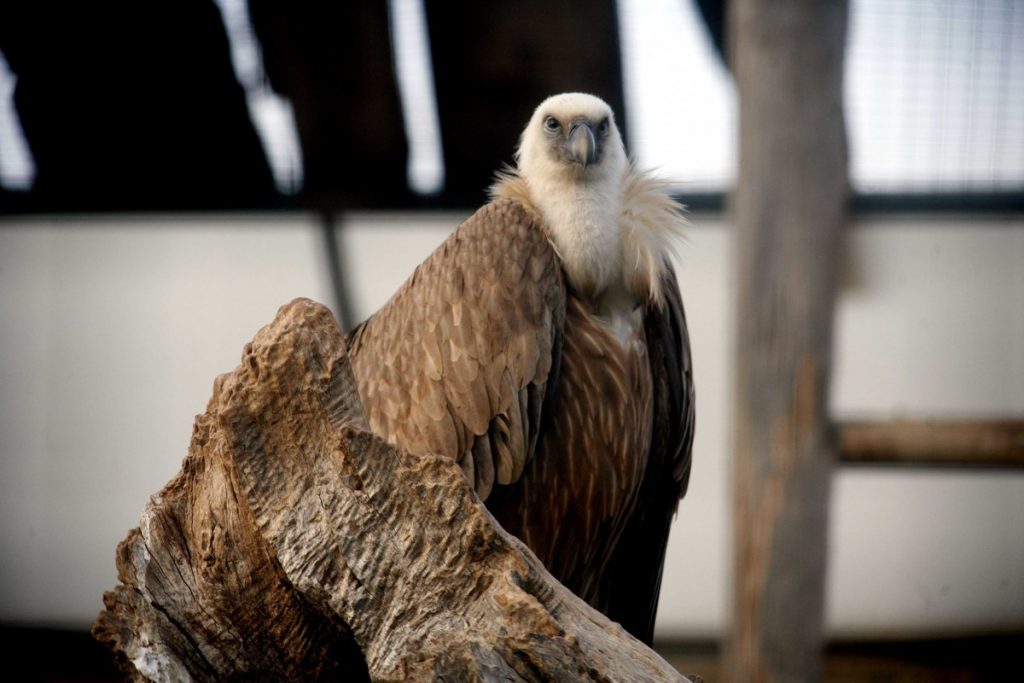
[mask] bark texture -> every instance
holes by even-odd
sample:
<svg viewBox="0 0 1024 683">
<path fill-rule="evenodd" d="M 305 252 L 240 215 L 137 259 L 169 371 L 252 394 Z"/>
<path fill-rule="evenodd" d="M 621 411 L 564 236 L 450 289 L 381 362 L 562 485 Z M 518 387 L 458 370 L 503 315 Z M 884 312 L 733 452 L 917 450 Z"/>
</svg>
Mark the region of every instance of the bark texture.
<svg viewBox="0 0 1024 683">
<path fill-rule="evenodd" d="M 731 681 L 789 681 L 807 683 L 820 680 L 828 502 L 836 444 L 827 411 L 833 313 L 840 242 L 848 190 L 846 146 L 842 104 L 842 75 L 847 2 L 736 0 L 730 4 L 731 57 L 739 95 L 739 170 L 732 208 L 737 234 L 737 371 L 734 490 L 735 589 L 729 664 Z"/>
<path fill-rule="evenodd" d="M 457 464 L 447 457 L 410 457 L 367 432 L 339 330 L 327 309 L 304 299 L 290 303 L 247 345 L 238 369 L 217 379 L 206 413 L 197 418 L 189 451 L 179 474 L 148 504 L 139 524 L 117 548 L 120 585 L 105 595 L 105 609 L 94 624 L 94 635 L 110 646 L 127 674 L 135 680 L 503 680 L 686 680 L 656 654 L 556 582 L 523 544 L 502 530 L 479 502 Z"/>
</svg>

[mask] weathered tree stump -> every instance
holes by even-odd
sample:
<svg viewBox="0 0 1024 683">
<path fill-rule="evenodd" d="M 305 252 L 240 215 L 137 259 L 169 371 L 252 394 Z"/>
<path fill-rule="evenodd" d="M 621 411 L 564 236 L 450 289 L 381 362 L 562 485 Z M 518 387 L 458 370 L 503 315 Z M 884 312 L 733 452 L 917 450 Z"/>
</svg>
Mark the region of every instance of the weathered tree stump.
<svg viewBox="0 0 1024 683">
<path fill-rule="evenodd" d="M 522 543 L 502 530 L 478 500 L 455 463 L 439 457 L 415 457 L 396 450 L 366 431 L 338 328 L 328 310 L 306 299 L 289 303 L 246 347 L 239 368 L 218 378 L 206 412 L 196 420 L 190 448 L 180 473 L 148 504 L 139 524 L 117 548 L 120 585 L 105 595 L 105 607 L 92 628 L 95 636 L 110 646 L 127 674 L 135 680 L 321 680 L 325 679 L 422 680 L 685 680 L 656 654 L 560 585 Z"/>
</svg>

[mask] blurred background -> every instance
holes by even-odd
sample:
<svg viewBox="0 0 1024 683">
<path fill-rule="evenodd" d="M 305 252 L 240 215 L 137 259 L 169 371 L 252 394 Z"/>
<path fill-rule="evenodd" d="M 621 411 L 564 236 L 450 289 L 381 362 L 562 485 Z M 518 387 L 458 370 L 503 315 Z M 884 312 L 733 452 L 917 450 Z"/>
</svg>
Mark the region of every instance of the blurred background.
<svg viewBox="0 0 1024 683">
<path fill-rule="evenodd" d="M 47 4 L 12 0 L 0 7 L 0 639 L 11 646 L 69 653 L 47 676 L 55 680 L 102 679 L 112 672 L 86 632 L 116 580 L 114 551 L 153 494 L 176 473 L 216 375 L 236 366 L 244 345 L 281 305 L 300 295 L 330 304 L 345 327 L 370 315 L 485 196 L 494 171 L 511 160 L 519 133 L 538 102 L 567 89 L 593 92 L 614 105 L 631 154 L 673 182 L 693 224 L 676 263 L 689 321 L 697 377 L 698 425 L 691 484 L 672 532 L 657 629 L 658 645 L 687 671 L 717 681 L 716 656 L 729 628 L 731 553 L 730 459 L 735 261 L 726 200 L 736 172 L 736 93 L 724 53 L 723 2 L 674 0 L 482 2 L 406 0 L 325 4 L 219 0 Z M 844 91 L 850 153 L 851 200 L 835 318 L 831 414 L 836 420 L 947 419 L 1002 420 L 1024 418 L 1024 6 L 1015 0 L 850 0 Z M 968 459 L 953 465 L 908 464 L 842 465 L 835 471 L 829 525 L 826 603 L 827 673 L 831 680 L 983 680 L 1024 643 L 1024 462 L 979 466 Z"/>
</svg>

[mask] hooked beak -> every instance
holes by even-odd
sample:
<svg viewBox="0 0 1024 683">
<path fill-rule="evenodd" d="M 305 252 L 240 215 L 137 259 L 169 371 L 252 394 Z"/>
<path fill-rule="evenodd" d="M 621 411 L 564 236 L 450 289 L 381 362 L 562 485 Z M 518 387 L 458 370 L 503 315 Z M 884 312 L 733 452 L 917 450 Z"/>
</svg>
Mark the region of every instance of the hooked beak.
<svg viewBox="0 0 1024 683">
<path fill-rule="evenodd" d="M 591 124 L 585 120 L 577 120 L 571 125 L 566 144 L 567 153 L 570 160 L 581 165 L 584 169 L 589 165 L 595 162 L 597 158 L 597 144 Z"/>
</svg>

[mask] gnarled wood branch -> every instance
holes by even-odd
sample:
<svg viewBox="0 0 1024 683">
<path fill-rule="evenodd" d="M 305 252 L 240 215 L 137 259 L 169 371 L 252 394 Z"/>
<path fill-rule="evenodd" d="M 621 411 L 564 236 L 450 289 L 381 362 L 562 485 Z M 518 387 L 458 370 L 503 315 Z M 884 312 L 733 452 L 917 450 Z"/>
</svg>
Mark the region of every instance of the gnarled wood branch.
<svg viewBox="0 0 1024 683">
<path fill-rule="evenodd" d="M 560 585 L 523 544 L 500 528 L 473 493 L 456 464 L 440 457 L 415 457 L 396 450 L 366 431 L 338 328 L 327 309 L 304 299 L 283 307 L 274 322 L 258 332 L 235 371 L 218 378 L 206 412 L 197 418 L 189 451 L 179 474 L 149 502 L 139 524 L 117 548 L 120 585 L 105 595 L 105 608 L 94 625 L 94 635 L 112 648 L 125 671 L 135 680 L 244 679 L 308 680 L 366 678 L 377 680 L 685 680 L 656 654 Z"/>
</svg>

